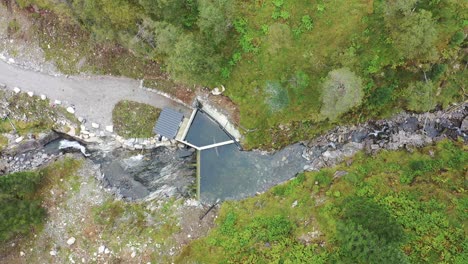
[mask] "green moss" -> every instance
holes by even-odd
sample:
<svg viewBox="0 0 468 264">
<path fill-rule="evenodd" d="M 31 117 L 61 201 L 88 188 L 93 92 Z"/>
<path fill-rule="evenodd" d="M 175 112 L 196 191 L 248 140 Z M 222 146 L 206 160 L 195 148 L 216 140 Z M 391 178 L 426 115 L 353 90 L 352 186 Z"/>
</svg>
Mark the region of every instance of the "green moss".
<svg viewBox="0 0 468 264">
<path fill-rule="evenodd" d="M 160 113 L 162 110 L 149 105 L 125 100 L 126 101 L 121 101 L 115 105 L 112 115 L 114 127 L 114 131 L 119 135 L 125 138 L 148 138 L 153 136 L 153 128 Z"/>
</svg>

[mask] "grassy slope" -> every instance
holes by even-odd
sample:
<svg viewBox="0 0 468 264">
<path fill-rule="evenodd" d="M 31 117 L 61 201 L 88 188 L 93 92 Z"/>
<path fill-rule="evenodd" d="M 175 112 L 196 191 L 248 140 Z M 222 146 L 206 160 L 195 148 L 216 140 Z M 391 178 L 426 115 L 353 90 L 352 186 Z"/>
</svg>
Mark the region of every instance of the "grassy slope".
<svg viewBox="0 0 468 264">
<path fill-rule="evenodd" d="M 117 134 L 125 138 L 148 138 L 153 136 L 153 128 L 156 121 L 159 116 L 161 109 L 156 108 L 149 105 L 135 102 L 131 101 L 121 101 L 115 105 L 113 112 L 113 119 L 114 129 Z"/>
<path fill-rule="evenodd" d="M 405 151 L 389 152 L 385 151 L 372 158 L 361 153 L 345 164 L 318 172 L 306 173 L 259 196 L 241 201 L 226 202 L 222 205 L 216 226 L 206 238 L 192 242 L 177 259 L 181 263 L 282 263 L 311 263 L 336 262 L 340 257 L 340 248 L 336 238 L 336 226 L 341 220 L 341 209 L 346 198 L 358 196 L 367 198 L 383 206 L 405 231 L 405 241 L 400 247 L 413 263 L 423 262 L 432 263 L 442 262 L 453 263 L 466 257 L 466 242 L 467 198 L 465 187 L 466 183 L 468 155 L 464 144 L 446 141 L 411 153 Z M 336 171 L 345 171 L 349 173 L 338 179 L 332 179 Z"/>
</svg>

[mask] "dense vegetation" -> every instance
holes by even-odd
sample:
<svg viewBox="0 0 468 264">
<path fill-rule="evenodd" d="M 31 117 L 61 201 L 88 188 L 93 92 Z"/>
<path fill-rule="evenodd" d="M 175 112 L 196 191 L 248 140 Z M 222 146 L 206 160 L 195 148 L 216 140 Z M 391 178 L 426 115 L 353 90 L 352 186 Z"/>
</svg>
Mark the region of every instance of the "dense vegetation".
<svg viewBox="0 0 468 264">
<path fill-rule="evenodd" d="M 227 88 L 226 94 L 240 107 L 241 125 L 250 131 L 245 137 L 249 146 L 280 146 L 320 132 L 333 122 L 353 121 L 386 115 L 403 108 L 413 111 L 426 111 L 438 105 L 446 106 L 465 97 L 464 87 L 467 80 L 466 68 L 467 58 L 463 49 L 466 45 L 467 3 L 461 0 L 438 1 L 424 0 L 367 1 L 363 0 L 335 1 L 313 0 L 286 1 L 282 0 L 261 1 L 203 0 L 121 0 L 117 1 L 74 0 L 70 1 L 38 0 L 16 0 L 20 7 L 27 8 L 31 3 L 40 8 L 52 10 L 66 23 L 78 24 L 83 31 L 90 33 L 90 40 L 100 43 L 116 42 L 127 48 L 139 59 L 160 62 L 176 81 L 188 84 L 197 84 L 213 87 L 223 83 Z M 102 55 L 90 56 L 88 49 L 75 48 L 72 53 L 75 61 L 80 61 L 79 53 L 85 53 L 89 61 Z M 122 74 L 137 70 L 136 66 L 120 70 Z M 53 49 L 66 52 L 68 47 L 62 44 Z M 64 43 L 60 37 L 51 43 Z M 126 65 L 133 66 L 132 62 L 120 61 Z M 114 67 L 115 63 L 101 67 Z M 335 101 L 338 108 L 331 107 Z M 285 130 L 278 127 L 291 127 Z"/>
<path fill-rule="evenodd" d="M 80 164 L 79 162 L 71 159 L 65 159 L 40 170 L 28 172 L 19 172 L 1 176 L 0 179 L 0 244 L 18 235 L 26 235 L 30 233 L 32 229 L 39 228 L 45 219 L 46 212 L 41 203 L 45 195 L 51 195 L 47 191 L 43 191 L 51 184 L 55 184 L 61 179 L 71 177 Z"/>
<path fill-rule="evenodd" d="M 119 135 L 125 138 L 148 138 L 154 136 L 153 129 L 154 125 L 159 116 L 161 111 L 162 110 L 146 104 L 124 100 L 126 101 L 121 101 L 116 104 L 113 110 L 112 116 L 114 127 L 114 131 Z"/>
<path fill-rule="evenodd" d="M 36 172 L 19 172 L 0 177 L 0 241 L 2 242 L 9 239 L 16 234 L 26 234 L 30 232 L 30 228 L 39 224 L 42 223 L 45 216 L 45 211 L 40 204 L 40 200 L 35 199 L 34 195 L 39 185 L 41 175 Z"/>
<path fill-rule="evenodd" d="M 226 202 L 221 207 L 216 227 L 204 238 L 191 243 L 178 258 L 178 262 L 201 263 L 466 263 L 468 259 L 466 232 L 464 225 L 468 219 L 468 198 L 465 191 L 467 171 L 468 153 L 465 144 L 443 141 L 434 146 L 427 147 L 411 153 L 404 151 L 383 151 L 372 158 L 362 153 L 337 167 L 304 174 L 259 196 L 241 201 Z"/>
</svg>

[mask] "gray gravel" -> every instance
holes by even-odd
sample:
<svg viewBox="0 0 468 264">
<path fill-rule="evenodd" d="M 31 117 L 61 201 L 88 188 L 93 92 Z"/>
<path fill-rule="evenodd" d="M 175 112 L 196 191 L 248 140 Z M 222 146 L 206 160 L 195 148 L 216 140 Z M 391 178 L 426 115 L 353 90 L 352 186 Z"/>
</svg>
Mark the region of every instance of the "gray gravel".
<svg viewBox="0 0 468 264">
<path fill-rule="evenodd" d="M 59 100 L 68 105 L 74 105 L 77 116 L 82 116 L 88 121 L 86 126 L 90 126 L 92 122 L 100 124 L 102 126 L 112 125 L 112 111 L 116 103 L 122 100 L 130 100 L 151 105 L 160 108 L 167 107 L 171 107 L 180 111 L 186 115 L 190 115 L 190 110 L 186 107 L 177 103 L 172 100 L 158 94 L 141 89 L 139 81 L 127 78 L 107 76 L 53 76 L 38 72 L 25 70 L 0 60 L 0 83 L 6 84 L 9 89 L 17 87 L 26 92 L 31 91 L 38 95 L 43 94 L 50 98 L 52 102 Z"/>
</svg>

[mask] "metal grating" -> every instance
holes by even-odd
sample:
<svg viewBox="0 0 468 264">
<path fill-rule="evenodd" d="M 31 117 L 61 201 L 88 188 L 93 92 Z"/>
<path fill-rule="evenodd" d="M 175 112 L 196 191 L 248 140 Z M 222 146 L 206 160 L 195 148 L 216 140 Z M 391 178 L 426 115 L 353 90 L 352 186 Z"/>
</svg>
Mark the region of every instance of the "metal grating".
<svg viewBox="0 0 468 264">
<path fill-rule="evenodd" d="M 163 108 L 163 109 L 157 121 L 153 131 L 157 134 L 161 136 L 163 136 L 169 139 L 174 139 L 176 136 L 179 129 L 181 123 L 184 117 L 182 113 L 176 111 L 170 108 Z"/>
</svg>

